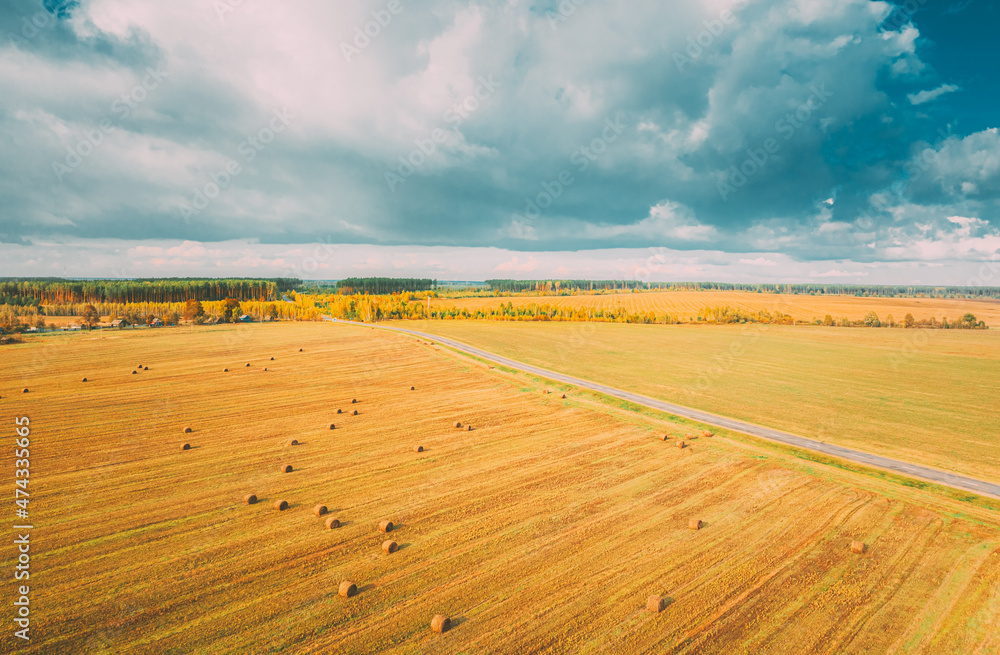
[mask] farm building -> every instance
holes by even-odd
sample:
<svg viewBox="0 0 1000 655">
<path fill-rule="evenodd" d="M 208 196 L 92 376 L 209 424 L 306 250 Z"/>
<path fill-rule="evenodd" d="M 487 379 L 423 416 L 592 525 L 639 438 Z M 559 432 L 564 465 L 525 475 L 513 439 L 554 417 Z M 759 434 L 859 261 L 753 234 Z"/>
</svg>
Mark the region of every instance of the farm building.
<svg viewBox="0 0 1000 655">
<path fill-rule="evenodd" d="M 164 324 L 162 320 L 158 318 L 155 318 L 150 324 L 151 327 L 162 327 Z"/>
<path fill-rule="evenodd" d="M 111 327 L 120 328 L 128 327 L 129 325 L 128 321 L 122 318 L 118 318 L 111 322 Z"/>
<path fill-rule="evenodd" d="M 245 314 L 239 317 L 239 322 L 248 323 L 252 322 L 252 318 Z"/>
</svg>

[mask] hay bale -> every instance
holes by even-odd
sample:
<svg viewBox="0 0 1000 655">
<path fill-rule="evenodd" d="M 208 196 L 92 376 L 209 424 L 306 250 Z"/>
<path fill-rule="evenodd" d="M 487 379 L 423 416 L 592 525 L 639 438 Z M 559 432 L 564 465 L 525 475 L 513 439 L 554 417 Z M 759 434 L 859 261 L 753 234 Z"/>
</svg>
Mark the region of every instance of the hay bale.
<svg viewBox="0 0 1000 655">
<path fill-rule="evenodd" d="M 319 504 L 315 506 L 313 511 L 315 516 L 320 517 L 324 515 L 328 514 L 328 509 L 325 505 Z"/>
<path fill-rule="evenodd" d="M 561 397 L 561 399 L 565 399 L 568 397 L 564 394 L 562 394 Z"/>
<path fill-rule="evenodd" d="M 382 550 L 387 554 L 392 554 L 398 550 L 398 545 L 395 541 L 389 540 L 385 540 L 382 545 Z"/>
<path fill-rule="evenodd" d="M 194 430 L 190 427 L 185 427 L 184 432 L 185 434 L 194 432 L 192 431 Z"/>
<path fill-rule="evenodd" d="M 414 452 L 420 453 L 424 452 L 424 450 L 423 446 L 417 446 L 413 448 Z"/>
<path fill-rule="evenodd" d="M 360 415 L 359 414 L 358 410 L 354 410 L 352 413 L 353 417 L 354 416 Z"/>
<path fill-rule="evenodd" d="M 460 428 L 462 427 L 462 423 L 458 421 L 457 420 L 454 424 L 455 429 L 456 428 Z"/>
<path fill-rule="evenodd" d="M 82 382 L 87 382 L 88 380 L 85 376 L 83 379 L 82 377 Z"/>
<path fill-rule="evenodd" d="M 266 366 L 263 370 L 266 372 L 267 370 L 268 372 L 268 368 Z"/>
<path fill-rule="evenodd" d="M 337 409 L 337 414 L 342 414 L 343 410 L 341 409 Z"/>
<path fill-rule="evenodd" d="M 352 404 L 356 404 L 358 402 L 357 399 L 352 399 Z"/>
<path fill-rule="evenodd" d="M 290 465 L 285 465 L 282 469 L 283 474 L 284 473 L 289 473 L 293 472 L 293 466 L 289 464 Z"/>
<path fill-rule="evenodd" d="M 252 364 L 248 363 L 247 362 L 246 367 L 250 367 L 251 365 Z"/>
<path fill-rule="evenodd" d="M 647 600 L 646 609 L 651 612 L 658 613 L 662 612 L 665 608 L 665 599 L 659 595 L 650 595 Z"/>
<path fill-rule="evenodd" d="M 471 425 L 468 425 L 467 427 L 467 431 L 472 431 L 473 429 Z"/>
<path fill-rule="evenodd" d="M 410 390 L 413 391 L 415 390 L 415 387 L 413 386 L 411 386 Z"/>
<path fill-rule="evenodd" d="M 852 553 L 860 554 L 865 552 L 867 547 L 865 543 L 858 541 L 852 541 L 851 545 L 851 549 Z"/>
<path fill-rule="evenodd" d="M 299 352 L 303 352 L 303 348 L 302 350 L 300 347 Z"/>
<path fill-rule="evenodd" d="M 137 373 L 136 369 L 135 371 L 134 369 L 132 372 L 133 375 L 136 375 Z"/>
<path fill-rule="evenodd" d="M 329 430 L 335 430 L 335 424 L 331 423 L 329 426 Z"/>
<path fill-rule="evenodd" d="M 274 361 L 274 357 L 272 356 L 270 359 L 270 361 Z"/>
<path fill-rule="evenodd" d="M 340 528 L 340 522 L 337 518 L 333 517 L 326 518 L 325 525 L 326 529 L 330 530 Z"/>
<path fill-rule="evenodd" d="M 379 523 L 378 528 L 380 532 L 386 533 L 390 532 L 395 528 L 392 522 L 388 520 L 384 520 Z"/>
<path fill-rule="evenodd" d="M 677 448 L 682 449 L 686 447 L 687 446 L 684 440 L 681 440 L 677 441 L 676 446 Z"/>
<path fill-rule="evenodd" d="M 274 503 L 274 509 L 278 511 L 283 511 L 288 509 L 289 505 L 287 501 L 283 500 L 279 500 Z"/>
<path fill-rule="evenodd" d="M 226 368 L 225 367 L 224 372 L 228 372 L 228 368 Z"/>
<path fill-rule="evenodd" d="M 451 627 L 451 622 L 449 618 L 442 615 L 435 615 L 432 620 L 430 626 L 433 631 L 439 633 L 447 632 Z"/>
<path fill-rule="evenodd" d="M 143 370 L 147 371 L 149 370 L 148 367 L 143 367 Z"/>
<path fill-rule="evenodd" d="M 255 494 L 249 494 L 244 497 L 244 503 L 247 505 L 252 505 L 257 502 L 257 498 Z"/>
<path fill-rule="evenodd" d="M 344 598 L 349 598 L 355 596 L 358 592 L 356 584 L 349 580 L 345 580 L 340 583 L 338 594 Z"/>
<path fill-rule="evenodd" d="M 707 438 L 710 438 L 714 436 L 712 432 L 707 430 L 706 430 L 702 432 L 702 435 Z"/>
<path fill-rule="evenodd" d="M 663 441 L 667 441 L 671 439 L 672 439 L 672 435 L 666 434 L 664 434 L 660 439 Z"/>
<path fill-rule="evenodd" d="M 289 447 L 290 446 L 298 446 L 299 444 L 299 442 L 295 439 L 293 439 L 288 442 Z"/>
<path fill-rule="evenodd" d="M 182 450 L 186 451 L 191 449 L 191 445 L 188 443 L 184 443 L 182 446 Z"/>
<path fill-rule="evenodd" d="M 701 520 L 693 518 L 689 520 L 689 529 L 697 531 L 700 530 L 703 524 Z"/>
</svg>

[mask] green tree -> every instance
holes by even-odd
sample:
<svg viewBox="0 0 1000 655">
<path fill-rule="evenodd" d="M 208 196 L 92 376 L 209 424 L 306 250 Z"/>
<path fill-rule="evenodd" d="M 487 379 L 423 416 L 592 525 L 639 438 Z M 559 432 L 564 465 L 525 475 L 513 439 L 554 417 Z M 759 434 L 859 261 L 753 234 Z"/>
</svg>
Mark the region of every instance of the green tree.
<svg viewBox="0 0 1000 655">
<path fill-rule="evenodd" d="M 869 311 L 864 318 L 863 323 L 866 327 L 881 327 L 881 322 L 877 315 L 874 311 Z"/>
<path fill-rule="evenodd" d="M 238 314 L 240 304 L 238 299 L 233 298 L 228 298 L 224 301 L 223 312 L 221 320 L 222 322 L 227 323 L 233 322 L 234 316 Z"/>
<path fill-rule="evenodd" d="M 89 304 L 84 308 L 82 315 L 83 321 L 89 329 L 100 322 L 100 316 L 96 308 L 93 305 Z"/>
<path fill-rule="evenodd" d="M 834 324 L 834 320 L 832 316 L 833 315 L 827 314 L 824 319 L 823 321 L 823 325 L 826 326 L 833 326 Z"/>
<path fill-rule="evenodd" d="M 916 325 L 916 321 L 912 313 L 907 313 L 904 318 L 904 328 L 914 328 Z"/>
<path fill-rule="evenodd" d="M 278 311 L 277 306 L 273 303 L 267 305 L 266 316 L 272 320 L 277 320 L 278 316 Z"/>
</svg>

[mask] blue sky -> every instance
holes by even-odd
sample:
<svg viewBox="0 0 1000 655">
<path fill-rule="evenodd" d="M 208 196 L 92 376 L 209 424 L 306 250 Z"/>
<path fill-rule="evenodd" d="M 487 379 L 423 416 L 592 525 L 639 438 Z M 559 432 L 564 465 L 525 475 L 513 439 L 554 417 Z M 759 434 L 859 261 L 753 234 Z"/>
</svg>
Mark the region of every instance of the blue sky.
<svg viewBox="0 0 1000 655">
<path fill-rule="evenodd" d="M 1000 273 L 984 277 L 983 266 L 1000 252 L 1000 92 L 996 83 L 998 8 L 983 0 L 876 2 L 869 0 L 720 0 L 672 3 L 634 0 L 389 1 L 268 3 L 263 0 L 140 2 L 134 0 L 0 1 L 0 275 L 279 275 L 332 278 L 363 272 L 455 278 L 579 276 L 932 284 L 1000 283 Z M 325 244 L 323 262 L 309 255 L 315 243 Z"/>
</svg>

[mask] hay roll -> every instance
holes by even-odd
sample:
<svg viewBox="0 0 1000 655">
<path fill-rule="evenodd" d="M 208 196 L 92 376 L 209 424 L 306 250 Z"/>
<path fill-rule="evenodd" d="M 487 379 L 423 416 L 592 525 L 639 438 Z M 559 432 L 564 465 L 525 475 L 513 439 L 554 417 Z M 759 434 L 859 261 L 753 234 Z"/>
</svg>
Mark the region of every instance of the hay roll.
<svg viewBox="0 0 1000 655">
<path fill-rule="evenodd" d="M 693 518 L 689 520 L 689 529 L 694 530 L 700 530 L 704 523 L 699 519 Z"/>
<path fill-rule="evenodd" d="M 676 446 L 677 448 L 682 449 L 686 447 L 686 444 L 684 440 L 681 440 L 677 441 Z"/>
<path fill-rule="evenodd" d="M 457 430 L 457 428 L 462 428 L 462 423 L 458 421 L 457 420 L 454 424 L 454 426 Z"/>
<path fill-rule="evenodd" d="M 270 359 L 270 361 L 274 361 L 274 357 L 272 356 Z"/>
<path fill-rule="evenodd" d="M 82 382 L 88 382 L 88 380 L 85 376 L 83 379 L 82 377 Z"/>
<path fill-rule="evenodd" d="M 343 410 L 341 409 L 337 409 L 337 414 L 342 414 L 343 412 Z"/>
<path fill-rule="evenodd" d="M 191 445 L 188 443 L 184 443 L 182 446 L 182 450 L 186 451 L 191 449 Z"/>
<path fill-rule="evenodd" d="M 349 598 L 355 596 L 358 592 L 356 584 L 349 580 L 345 580 L 340 583 L 338 594 L 344 598 Z"/>
<path fill-rule="evenodd" d="M 133 375 L 136 375 L 137 373 L 136 369 L 135 371 L 134 369 L 132 372 Z"/>
<path fill-rule="evenodd" d="M 326 518 L 325 525 L 326 529 L 329 530 L 336 529 L 340 527 L 340 522 L 337 518 L 333 517 Z"/>
<path fill-rule="evenodd" d="M 413 386 L 411 386 L 410 390 L 413 391 L 415 390 L 415 387 Z"/>
<path fill-rule="evenodd" d="M 247 505 L 251 505 L 256 504 L 258 499 L 255 494 L 249 494 L 244 497 L 244 503 Z"/>
<path fill-rule="evenodd" d="M 225 367 L 224 372 L 228 372 L 228 368 L 226 368 Z"/>
<path fill-rule="evenodd" d="M 414 452 L 420 453 L 424 452 L 424 448 L 421 446 L 415 446 L 413 450 L 414 450 Z"/>
<path fill-rule="evenodd" d="M 851 550 L 853 553 L 860 554 L 865 552 L 867 547 L 865 543 L 858 541 L 852 541 L 851 546 Z"/>
<path fill-rule="evenodd" d="M 562 394 L 561 397 L 561 399 L 565 399 L 568 397 L 564 394 Z"/>
<path fill-rule="evenodd" d="M 386 554 L 390 554 L 395 553 L 398 549 L 398 545 L 395 541 L 387 540 L 382 543 L 382 549 Z"/>
<path fill-rule="evenodd" d="M 702 432 L 702 435 L 707 438 L 710 438 L 714 436 L 712 432 L 707 430 Z"/>
<path fill-rule="evenodd" d="M 658 613 L 662 612 L 665 608 L 665 600 L 662 596 L 656 595 L 650 595 L 647 600 L 646 609 L 651 612 Z"/>
<path fill-rule="evenodd" d="M 335 425 L 336 424 L 333 423 L 329 424 L 329 430 L 335 430 Z"/>
<path fill-rule="evenodd" d="M 359 414 L 358 410 L 354 410 L 352 414 L 354 416 L 360 415 Z"/>
<path fill-rule="evenodd" d="M 143 370 L 147 371 L 149 370 L 148 367 L 143 367 Z"/>
<path fill-rule="evenodd" d="M 314 515 L 318 517 L 328 514 L 328 509 L 325 505 L 319 504 L 314 507 Z"/>
<path fill-rule="evenodd" d="M 290 446 L 298 446 L 299 444 L 299 442 L 295 439 L 293 439 L 288 442 L 289 447 Z"/>
<path fill-rule="evenodd" d="M 289 509 L 289 503 L 284 500 L 279 500 L 274 503 L 274 509 L 278 511 L 283 511 Z"/>
<path fill-rule="evenodd" d="M 667 441 L 672 439 L 673 438 L 672 435 L 667 434 L 663 434 L 660 439 L 663 441 Z"/>
<path fill-rule="evenodd" d="M 293 472 L 293 466 L 289 464 L 290 465 L 285 465 L 282 469 L 283 474 L 284 473 L 289 473 Z"/>
<path fill-rule="evenodd" d="M 194 430 L 190 427 L 185 427 L 184 432 L 185 434 L 194 432 L 192 431 Z"/>
<path fill-rule="evenodd" d="M 357 399 L 352 399 L 352 404 L 356 404 L 358 402 Z"/>
<path fill-rule="evenodd" d="M 392 522 L 388 520 L 384 520 L 379 523 L 378 528 L 380 532 L 387 533 L 391 532 L 395 528 Z"/>
<path fill-rule="evenodd" d="M 252 364 L 248 363 L 247 362 L 246 367 L 250 367 L 251 365 Z"/>
<path fill-rule="evenodd" d="M 435 615 L 432 620 L 430 626 L 433 631 L 439 633 L 447 632 L 451 627 L 451 622 L 449 618 L 442 615 Z"/>
</svg>

